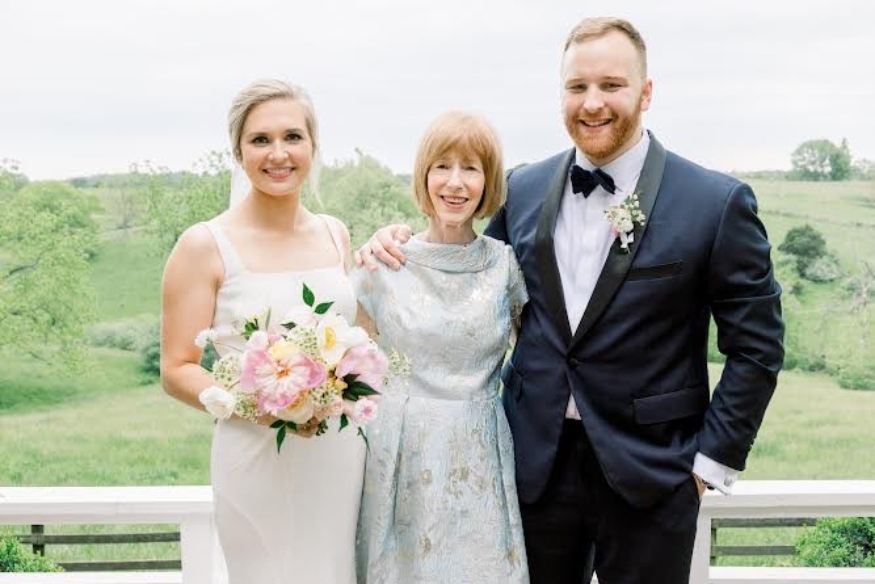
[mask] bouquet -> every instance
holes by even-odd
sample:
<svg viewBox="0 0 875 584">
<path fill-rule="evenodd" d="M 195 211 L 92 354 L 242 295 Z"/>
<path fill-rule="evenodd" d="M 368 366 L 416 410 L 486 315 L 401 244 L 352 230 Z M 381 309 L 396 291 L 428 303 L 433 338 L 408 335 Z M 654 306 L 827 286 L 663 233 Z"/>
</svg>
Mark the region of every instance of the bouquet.
<svg viewBox="0 0 875 584">
<path fill-rule="evenodd" d="M 270 310 L 244 318 L 239 326 L 226 330 L 206 329 L 197 335 L 195 343 L 202 347 L 217 343 L 220 336 L 238 334 L 245 340 L 245 349 L 224 355 L 214 363 L 212 372 L 216 384 L 202 391 L 198 399 L 216 419 L 228 419 L 234 414 L 254 422 L 262 415 L 270 415 L 278 419 L 270 427 L 277 430 L 276 443 L 279 452 L 289 429 L 295 430 L 306 425 L 316 425 L 316 436 L 327 432 L 329 418 L 339 418 L 339 430 L 346 428 L 352 420 L 358 427 L 358 432 L 367 443 L 362 427 L 376 416 L 378 391 L 387 373 L 388 359 L 363 328 L 350 325 L 339 313 L 330 310 L 333 302 L 316 303 L 313 292 L 303 284 L 303 304 L 294 308 L 275 325 L 271 324 Z"/>
</svg>

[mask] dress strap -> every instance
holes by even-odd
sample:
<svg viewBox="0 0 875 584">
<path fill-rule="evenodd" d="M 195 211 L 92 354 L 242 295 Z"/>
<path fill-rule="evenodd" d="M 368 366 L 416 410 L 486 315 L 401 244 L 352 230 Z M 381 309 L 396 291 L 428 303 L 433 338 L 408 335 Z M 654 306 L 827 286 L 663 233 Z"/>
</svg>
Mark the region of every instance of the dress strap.
<svg viewBox="0 0 875 584">
<path fill-rule="evenodd" d="M 202 223 L 211 233 L 215 241 L 225 268 L 225 279 L 228 279 L 234 275 L 245 270 L 244 266 L 230 241 L 216 222 L 212 220 Z"/>
<path fill-rule="evenodd" d="M 347 264 L 347 252 L 343 244 L 343 240 L 337 231 L 338 229 L 336 222 L 337 220 L 327 215 L 319 214 L 318 216 L 325 222 L 340 259 L 340 262 L 345 268 Z"/>
</svg>

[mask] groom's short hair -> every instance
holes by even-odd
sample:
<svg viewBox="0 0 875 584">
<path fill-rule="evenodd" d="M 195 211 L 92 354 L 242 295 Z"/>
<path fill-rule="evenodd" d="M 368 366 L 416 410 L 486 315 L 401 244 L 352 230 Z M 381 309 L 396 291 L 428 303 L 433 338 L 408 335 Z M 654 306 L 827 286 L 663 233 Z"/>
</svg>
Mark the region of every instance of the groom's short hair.
<svg viewBox="0 0 875 584">
<path fill-rule="evenodd" d="M 637 29 L 629 21 L 615 17 L 592 17 L 580 21 L 570 32 L 566 40 L 563 50 L 563 56 L 572 45 L 601 37 L 613 31 L 618 31 L 630 40 L 639 54 L 642 68 L 642 76 L 647 78 L 647 53 L 645 41 Z"/>
</svg>

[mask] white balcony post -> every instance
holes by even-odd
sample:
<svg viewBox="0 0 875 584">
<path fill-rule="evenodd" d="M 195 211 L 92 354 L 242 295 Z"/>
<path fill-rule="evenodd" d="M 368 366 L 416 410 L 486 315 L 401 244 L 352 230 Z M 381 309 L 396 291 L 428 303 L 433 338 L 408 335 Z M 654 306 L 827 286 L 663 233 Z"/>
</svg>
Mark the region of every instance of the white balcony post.
<svg viewBox="0 0 875 584">
<path fill-rule="evenodd" d="M 702 509 L 697 520 L 697 533 L 693 551 L 690 578 L 689 583 L 695 583 L 704 584 L 709 582 L 710 558 L 711 536 L 711 517 L 706 509 Z M 706 497 L 714 495 L 706 493 Z"/>
<path fill-rule="evenodd" d="M 213 522 L 210 515 L 199 515 L 186 518 L 180 525 L 180 544 L 182 564 L 182 576 L 184 584 L 212 584 L 216 536 L 213 529 Z"/>
</svg>

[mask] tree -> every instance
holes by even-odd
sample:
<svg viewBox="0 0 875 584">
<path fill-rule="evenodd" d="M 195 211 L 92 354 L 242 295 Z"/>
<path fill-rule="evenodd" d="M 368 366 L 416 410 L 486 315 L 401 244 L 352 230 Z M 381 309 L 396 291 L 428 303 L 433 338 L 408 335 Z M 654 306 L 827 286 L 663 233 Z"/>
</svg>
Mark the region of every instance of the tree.
<svg viewBox="0 0 875 584">
<path fill-rule="evenodd" d="M 424 223 L 414 202 L 409 185 L 374 158 L 356 150 L 356 159 L 326 167 L 322 173 L 319 186 L 325 212 L 338 217 L 346 223 L 349 229 L 353 246 L 363 243 L 379 228 L 392 223 L 402 222 L 420 226 Z"/>
<path fill-rule="evenodd" d="M 15 159 L 5 158 L 0 161 L 0 193 L 7 193 L 14 192 L 19 190 L 28 183 L 27 177 L 20 172 L 20 163 Z"/>
<path fill-rule="evenodd" d="M 852 178 L 863 180 L 875 180 L 875 161 L 868 159 L 855 159 L 852 164 Z"/>
<path fill-rule="evenodd" d="M 843 138 L 840 146 L 834 149 L 830 155 L 830 165 L 831 169 L 830 180 L 837 181 L 850 180 L 852 173 L 852 158 L 847 139 Z"/>
<path fill-rule="evenodd" d="M 791 228 L 787 233 L 783 242 L 778 246 L 778 250 L 795 256 L 797 272 L 804 277 L 807 267 L 818 259 L 826 255 L 826 242 L 822 235 L 812 226 L 807 224 Z"/>
<path fill-rule="evenodd" d="M 305 186 L 304 198 L 310 210 L 334 215 L 347 223 L 354 246 L 363 243 L 379 228 L 391 223 L 402 222 L 420 227 L 424 222 L 413 200 L 409 185 L 374 158 L 357 150 L 355 160 L 333 164 L 322 169 L 318 186 L 319 197 L 314 197 L 309 185 Z M 130 188 L 137 190 L 147 203 L 149 222 L 161 241 L 162 249 L 169 250 L 186 228 L 200 221 L 207 220 L 227 209 L 230 186 L 230 154 L 222 152 L 212 152 L 200 162 L 202 170 L 196 173 L 172 174 L 166 170 L 146 164 L 135 166 L 129 178 Z"/>
<path fill-rule="evenodd" d="M 791 176 L 796 179 L 809 181 L 846 180 L 851 177 L 851 156 L 847 141 L 843 138 L 841 147 L 826 139 L 808 140 L 798 146 L 791 156 L 792 171 Z"/>
<path fill-rule="evenodd" d="M 95 254 L 99 244 L 97 224 L 91 216 L 99 210 L 97 200 L 66 184 L 55 182 L 39 182 L 24 187 L 17 191 L 0 193 L 0 323 L 0 345 L 20 351 L 42 360 L 64 365 L 74 365 L 80 363 L 85 325 L 89 323 L 93 312 L 93 301 L 89 290 L 90 258 Z"/>
<path fill-rule="evenodd" d="M 147 162 L 141 165 L 133 165 L 129 186 L 138 192 L 138 198 L 146 201 L 148 218 L 161 243 L 162 249 L 169 251 L 186 228 L 196 223 L 208 220 L 228 208 L 230 189 L 230 153 L 221 151 L 213 151 L 197 162 L 195 171 L 181 174 L 172 174 L 166 169 L 155 167 Z"/>
</svg>

